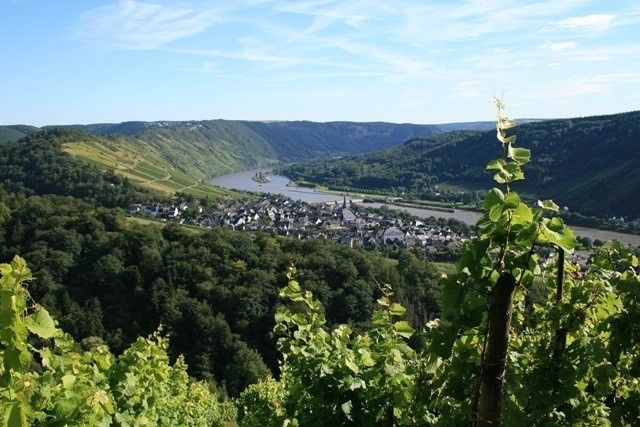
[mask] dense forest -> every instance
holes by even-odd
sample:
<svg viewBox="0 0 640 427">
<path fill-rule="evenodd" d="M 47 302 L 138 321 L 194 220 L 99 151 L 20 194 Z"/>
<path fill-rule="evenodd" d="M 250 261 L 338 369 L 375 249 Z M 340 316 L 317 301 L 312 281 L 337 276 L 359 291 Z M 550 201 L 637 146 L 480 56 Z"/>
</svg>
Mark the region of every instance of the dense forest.
<svg viewBox="0 0 640 427">
<path fill-rule="evenodd" d="M 410 138 L 424 137 L 459 127 L 474 129 L 483 129 L 492 124 L 487 122 L 461 123 L 442 125 L 430 125 L 400 124 L 380 122 L 329 122 L 323 123 L 304 121 L 280 121 L 258 122 L 242 122 L 257 133 L 264 137 L 272 146 L 281 162 L 292 162 L 323 157 L 370 152 L 396 145 Z"/>
<path fill-rule="evenodd" d="M 53 194 L 90 199 L 102 206 L 111 207 L 119 206 L 124 207 L 131 203 L 163 196 L 130 184 L 128 179 L 117 176 L 113 171 L 103 171 L 81 160 L 74 159 L 62 150 L 63 144 L 90 136 L 80 131 L 57 129 L 34 132 L 20 140 L 0 146 L 0 186 L 9 192 L 28 195 L 41 194 Z"/>
<path fill-rule="evenodd" d="M 0 144 L 16 141 L 28 135 L 29 134 L 38 130 L 36 127 L 27 125 L 5 125 L 0 127 Z"/>
<path fill-rule="evenodd" d="M 72 157 L 60 149 L 65 139 L 77 137 L 72 130 L 47 130 L 0 148 L 0 183 L 3 189 L 0 195 L 0 259 L 8 260 L 18 253 L 27 260 L 35 276 L 29 287 L 30 295 L 58 318 L 63 329 L 79 340 L 99 337 L 118 355 L 140 336 L 150 334 L 162 323 L 171 335 L 170 355 L 184 354 L 192 376 L 218 381 L 233 395 L 277 368 L 277 353 L 271 336 L 278 290 L 286 282 L 285 271 L 294 262 L 310 287 L 326 306 L 326 312 L 331 324 L 350 323 L 357 329 L 366 326 L 380 293 L 377 283 L 392 283 L 411 311 L 412 320 L 417 328 L 439 314 L 439 291 L 436 270 L 425 261 L 409 253 L 385 254 L 341 247 L 322 241 L 300 241 L 214 229 L 206 232 L 173 225 L 141 225 L 126 218 L 120 207 L 158 195 L 138 189 L 126 180 Z"/>
<path fill-rule="evenodd" d="M 30 285 L 31 295 L 58 317 L 63 328 L 77 339 L 100 337 L 116 352 L 120 352 L 141 334 L 150 334 L 161 322 L 171 334 L 171 351 L 173 355 L 184 354 L 194 376 L 226 381 L 229 392 L 235 393 L 267 373 L 263 360 L 273 370 L 277 365 L 274 343 L 270 336 L 278 290 L 285 282 L 284 271 L 295 262 L 307 284 L 326 305 L 328 318 L 334 323 L 366 324 L 380 294 L 376 282 L 392 283 L 412 309 L 417 327 L 439 314 L 436 270 L 407 252 L 394 259 L 379 254 L 341 247 L 322 241 L 299 241 L 233 232 L 220 229 L 195 234 L 182 226 L 142 226 L 127 221 L 120 211 L 93 207 L 85 202 L 59 197 L 28 197 L 2 195 L 3 216 L 0 257 L 7 260 L 20 253 L 29 263 L 36 278 Z"/>
<path fill-rule="evenodd" d="M 568 206 L 570 210 L 598 216 L 610 215 L 640 218 L 640 204 L 629 202 L 635 199 L 640 189 L 640 177 L 637 173 L 640 133 L 640 111 L 613 115 L 547 121 L 523 124 L 518 129 L 519 140 L 523 146 L 535 151 L 536 157 L 527 167 L 528 178 L 525 183 L 515 183 L 523 193 L 532 197 L 550 196 L 563 206 Z M 425 139 L 410 140 L 401 145 L 375 153 L 346 158 L 294 164 L 283 169 L 286 175 L 296 180 L 336 187 L 360 188 L 400 195 L 403 191 L 406 197 L 435 200 L 451 196 L 451 187 L 457 192 L 461 187 L 467 191 L 487 188 L 490 183 L 490 175 L 485 172 L 485 165 L 492 156 L 495 132 L 460 131 L 436 135 Z"/>
</svg>

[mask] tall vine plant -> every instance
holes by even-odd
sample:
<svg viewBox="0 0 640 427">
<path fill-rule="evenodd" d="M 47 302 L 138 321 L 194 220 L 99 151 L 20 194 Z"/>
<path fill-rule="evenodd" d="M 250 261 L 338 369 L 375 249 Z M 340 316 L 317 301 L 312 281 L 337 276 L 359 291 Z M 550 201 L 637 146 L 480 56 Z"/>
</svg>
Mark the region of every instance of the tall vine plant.
<svg viewBox="0 0 640 427">
<path fill-rule="evenodd" d="M 467 410 L 473 423 L 492 425 L 499 423 L 504 396 L 505 374 L 514 310 L 514 299 L 519 289 L 527 289 L 533 285 L 535 275 L 539 269 L 537 247 L 550 245 L 564 251 L 572 251 L 576 244 L 573 234 L 558 217 L 549 218 L 545 213 L 558 211 L 558 207 L 551 200 L 539 201 L 534 208 L 526 204 L 512 187 L 514 183 L 524 179 L 523 166 L 530 161 L 530 150 L 515 146 L 516 137 L 513 133 L 515 125 L 504 113 L 504 103 L 496 98 L 497 116 L 497 138 L 501 145 L 502 156 L 488 163 L 486 169 L 495 171 L 494 179 L 498 185 L 487 193 L 484 202 L 484 214 L 478 224 L 480 236 L 467 245 L 458 267 L 459 272 L 448 280 L 443 291 L 443 312 L 442 321 L 434 332 L 433 354 L 448 358 L 452 356 L 453 369 L 468 373 L 473 376 L 462 380 L 473 395 L 454 400 L 458 410 Z M 454 346 L 462 337 L 463 352 L 453 354 Z"/>
<path fill-rule="evenodd" d="M 593 257 L 593 266 L 586 272 L 566 260 L 565 254 L 573 251 L 576 245 L 574 234 L 557 215 L 558 206 L 550 200 L 537 201 L 536 206 L 527 205 L 513 188 L 516 182 L 524 179 L 523 166 L 530 162 L 530 150 L 515 146 L 514 123 L 505 116 L 503 102 L 497 98 L 497 136 L 503 156 L 488 163 L 487 169 L 494 172 L 494 179 L 498 185 L 487 193 L 484 202 L 484 214 L 478 224 L 480 236 L 467 244 L 457 267 L 457 273 L 447 278 L 443 291 L 442 318 L 429 324 L 429 339 L 423 355 L 422 390 L 424 403 L 440 422 L 469 423 L 476 425 L 545 425 L 551 423 L 604 425 L 619 414 L 618 421 L 635 416 L 620 408 L 628 407 L 626 397 L 617 396 L 612 384 L 618 381 L 631 386 L 628 396 L 637 394 L 637 383 L 632 377 L 621 375 L 627 369 L 618 366 L 611 346 L 613 342 L 624 342 L 625 351 L 638 350 L 638 342 L 620 340 L 612 328 L 623 314 L 634 311 L 624 306 L 621 292 L 612 279 L 619 276 L 638 284 L 637 259 L 619 244 L 608 246 Z M 612 257 L 627 261 L 615 263 L 604 261 Z M 628 365 L 637 369 L 637 362 L 625 361 Z"/>
<path fill-rule="evenodd" d="M 515 182 L 524 179 L 523 166 L 530 161 L 530 150 L 515 146 L 516 136 L 511 134 L 516 125 L 506 117 L 502 100 L 496 98 L 497 116 L 497 139 L 502 145 L 503 157 L 489 162 L 486 169 L 495 171 L 494 180 L 504 188 L 492 188 L 485 200 L 485 215 L 478 225 L 482 233 L 480 240 L 487 243 L 486 254 L 495 254 L 477 282 L 488 296 L 489 301 L 485 324 L 480 370 L 471 409 L 477 424 L 495 425 L 500 421 L 502 400 L 504 396 L 505 372 L 511 329 L 516 288 L 525 288 L 532 286 L 537 267 L 536 246 L 551 245 L 557 248 L 564 263 L 564 250 L 573 250 L 576 244 L 572 231 L 566 227 L 558 217 L 548 218 L 544 216 L 544 210 L 557 211 L 559 207 L 550 201 L 538 201 L 538 208 L 531 209 L 510 186 Z M 561 283 L 564 266 L 558 270 Z"/>
</svg>

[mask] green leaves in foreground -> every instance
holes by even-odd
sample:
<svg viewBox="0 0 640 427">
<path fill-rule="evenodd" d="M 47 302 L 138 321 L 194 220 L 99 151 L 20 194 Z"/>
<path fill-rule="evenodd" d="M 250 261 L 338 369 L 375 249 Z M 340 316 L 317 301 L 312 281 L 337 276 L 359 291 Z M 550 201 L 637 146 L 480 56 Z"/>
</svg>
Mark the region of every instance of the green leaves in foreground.
<svg viewBox="0 0 640 427">
<path fill-rule="evenodd" d="M 537 205 L 539 207 L 545 210 L 551 211 L 554 212 L 558 212 L 559 208 L 560 207 L 551 200 L 544 200 L 542 201 L 538 200 Z"/>
<path fill-rule="evenodd" d="M 497 159 L 488 163 L 486 167 L 487 170 L 495 170 L 494 180 L 499 183 L 509 183 L 515 181 L 524 179 L 524 174 L 520 164 L 516 162 L 505 161 L 504 159 Z"/>
<path fill-rule="evenodd" d="M 498 421 L 505 425 L 627 425 L 635 423 L 640 415 L 640 362 L 639 353 L 640 328 L 633 326 L 639 321 L 640 281 L 637 270 L 638 259 L 618 243 L 599 250 L 592 258 L 593 265 L 588 271 L 564 260 L 564 254 L 573 250 L 577 243 L 574 234 L 555 213 L 560 209 L 552 200 L 538 201 L 536 206 L 529 206 L 508 184 L 524 177 L 521 167 L 530 160 L 530 150 L 514 147 L 515 136 L 509 134 L 515 126 L 502 114 L 503 104 L 498 100 L 498 137 L 503 149 L 503 157 L 489 163 L 487 169 L 496 171 L 495 180 L 505 186 L 487 191 L 483 204 L 484 214 L 478 223 L 479 237 L 466 244 L 461 259 L 456 265 L 457 273 L 445 279 L 442 295 L 442 319 L 432 321 L 428 326 L 422 394 L 429 411 L 441 425 L 464 425 L 481 416 L 481 383 L 487 365 L 486 352 L 491 351 L 487 334 L 488 326 L 495 318 L 489 308 L 499 294 L 512 316 L 499 318 L 508 334 L 507 351 L 503 353 L 506 367 L 499 393 L 504 393 L 504 399 L 497 399 Z M 509 296 L 499 292 L 500 277 L 511 277 L 515 282 L 515 289 Z"/>
<path fill-rule="evenodd" d="M 56 335 L 58 331 L 54 320 L 42 306 L 36 305 L 34 312 L 26 317 L 25 324 L 28 330 L 41 338 L 49 339 Z"/>
<path fill-rule="evenodd" d="M 289 270 L 287 286 L 279 294 L 286 302 L 277 310 L 275 331 L 283 359 L 279 380 L 269 379 L 249 387 L 240 397 L 240 424 L 249 426 L 356 425 L 468 425 L 480 420 L 479 400 L 502 394 L 492 419 L 503 425 L 635 425 L 640 417 L 640 284 L 637 256 L 614 242 L 593 255 L 591 269 L 585 270 L 565 260 L 564 255 L 577 245 L 573 232 L 555 214 L 559 207 L 548 199 L 530 207 L 508 184 L 524 177 L 521 166 L 530 160 L 529 150 L 514 147 L 513 124 L 504 115 L 499 101 L 498 136 L 504 150 L 504 157 L 489 164 L 488 168 L 496 171 L 496 180 L 506 186 L 488 191 L 484 201 L 484 214 L 478 224 L 480 236 L 466 243 L 455 272 L 444 280 L 442 294 L 442 318 L 428 322 L 419 356 L 406 343 L 413 333 L 410 323 L 400 317 L 407 314 L 403 306 L 391 300 L 392 292 L 384 286 L 369 328 L 357 334 L 347 324 L 328 329 L 320 304 L 295 280 L 295 269 Z M 490 343 L 486 335 L 493 311 L 489 309 L 498 294 L 511 316 L 500 314 L 508 339 L 498 355 L 506 364 L 506 371 L 491 378 L 504 378 L 498 393 L 481 394 Z M 504 278 L 511 279 L 508 293 L 504 291 Z"/>
<path fill-rule="evenodd" d="M 392 417 L 398 425 L 423 424 L 426 414 L 414 404 L 414 383 L 418 365 L 416 354 L 405 341 L 415 333 L 408 321 L 400 319 L 407 311 L 402 305 L 391 300 L 393 294 L 388 287 L 382 287 L 383 295 L 378 301 L 380 309 L 373 313 L 370 330 L 362 334 L 355 334 L 348 325 L 341 325 L 331 330 L 327 328 L 321 305 L 313 299 L 311 293 L 303 291 L 295 279 L 295 269 L 291 268 L 288 273 L 289 282 L 281 291 L 280 296 L 299 309 L 293 310 L 287 305 L 279 308 L 276 317 L 277 324 L 274 330 L 279 336 L 278 347 L 284 356 L 279 381 L 269 379 L 249 387 L 240 397 L 240 425 L 280 426 L 285 425 L 379 425 Z"/>
<path fill-rule="evenodd" d="M 567 251 L 571 251 L 577 246 L 577 241 L 572 230 L 566 226 L 560 218 L 556 217 L 552 218 L 543 218 L 540 224 L 537 243 L 544 244 L 551 244 L 561 248 Z"/>
<path fill-rule="evenodd" d="M 494 180 L 501 184 L 508 184 L 512 182 L 524 179 L 524 175 L 522 166 L 530 161 L 531 153 L 529 149 L 513 146 L 516 141 L 516 136 L 510 134 L 516 125 L 503 114 L 504 106 L 501 100 L 495 100 L 498 108 L 497 115 L 497 139 L 502 143 L 504 152 L 504 157 L 490 161 L 485 168 L 488 170 L 495 170 Z"/>
<path fill-rule="evenodd" d="M 232 405 L 220 402 L 220 398 L 207 384 L 190 380 L 186 372 L 186 366 L 180 357 L 172 366 L 167 355 L 168 341 L 158 333 L 149 338 L 140 338 L 118 358 L 114 357 L 103 344 L 83 352 L 70 337 L 57 328 L 56 322 L 41 305 L 27 306 L 28 293 L 22 284 L 32 277 L 23 259 L 16 257 L 11 264 L 0 264 L 0 357 L 3 369 L 0 378 L 0 426 L 52 425 L 89 425 L 93 426 L 124 425 L 222 425 L 223 421 L 235 418 L 235 411 Z M 38 339 L 30 341 L 30 333 Z M 35 366 L 34 360 L 39 361 L 39 366 Z"/>
<path fill-rule="evenodd" d="M 531 152 L 529 149 L 518 147 L 514 148 L 513 146 L 509 146 L 507 152 L 507 157 L 515 162 L 520 165 L 523 165 L 529 162 L 531 157 Z"/>
<path fill-rule="evenodd" d="M 483 233 L 480 238 L 490 238 L 501 241 L 508 239 L 511 243 L 510 248 L 514 251 L 520 250 L 527 251 L 533 244 L 546 245 L 554 245 L 567 251 L 571 251 L 577 246 L 577 241 L 572 231 L 559 217 L 549 218 L 544 217 L 545 212 L 557 210 L 557 205 L 550 200 L 538 201 L 538 207 L 530 207 L 520 199 L 517 193 L 510 191 L 505 194 L 498 188 L 494 188 L 486 194 L 484 202 L 485 214 L 478 224 L 479 228 Z"/>
</svg>

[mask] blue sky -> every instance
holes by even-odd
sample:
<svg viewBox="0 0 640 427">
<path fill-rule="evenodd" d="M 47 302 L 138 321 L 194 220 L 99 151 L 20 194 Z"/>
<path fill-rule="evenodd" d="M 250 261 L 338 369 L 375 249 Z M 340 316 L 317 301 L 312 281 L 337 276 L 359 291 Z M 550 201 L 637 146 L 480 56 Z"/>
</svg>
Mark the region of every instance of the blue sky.
<svg viewBox="0 0 640 427">
<path fill-rule="evenodd" d="M 506 0 L 435 1 L 389 0 L 256 0 L 194 1 L 0 0 L 0 100 L 0 123 L 57 124 L 138 120 L 239 119 L 274 120 L 343 120 L 430 123 L 492 119 L 492 96 L 502 94 L 512 117 L 571 117 L 640 109 L 640 1 L 544 0 L 540 1 Z"/>
</svg>

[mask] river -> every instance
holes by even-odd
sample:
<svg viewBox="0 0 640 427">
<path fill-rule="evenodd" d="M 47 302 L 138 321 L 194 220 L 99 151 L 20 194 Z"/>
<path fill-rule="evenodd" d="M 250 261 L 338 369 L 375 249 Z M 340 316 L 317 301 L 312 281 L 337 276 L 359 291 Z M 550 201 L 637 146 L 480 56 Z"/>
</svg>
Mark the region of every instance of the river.
<svg viewBox="0 0 640 427">
<path fill-rule="evenodd" d="M 260 184 L 251 179 L 257 171 L 267 172 L 271 169 L 257 169 L 217 176 L 210 181 L 214 184 L 226 188 L 247 191 L 276 194 L 280 194 L 295 200 L 300 200 L 312 203 L 335 201 L 341 201 L 344 197 L 340 194 L 318 191 L 314 189 L 288 186 L 290 180 L 284 176 L 272 175 L 270 182 Z M 405 211 L 419 217 L 427 217 L 431 216 L 448 219 L 453 218 L 471 225 L 475 224 L 481 215 L 477 212 L 464 210 L 457 210 L 453 212 L 446 212 L 422 208 L 405 207 L 380 203 L 366 203 L 365 206 L 376 207 L 386 206 L 392 209 Z M 617 239 L 628 245 L 640 246 L 640 235 L 636 235 L 576 226 L 570 226 L 577 236 L 606 241 Z M 357 195 L 356 198 L 362 198 L 362 195 Z M 347 200 L 352 198 L 347 194 Z"/>
</svg>

